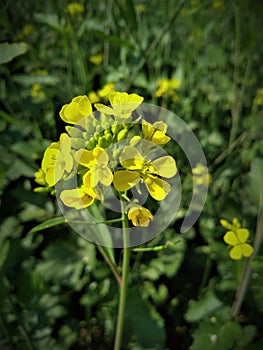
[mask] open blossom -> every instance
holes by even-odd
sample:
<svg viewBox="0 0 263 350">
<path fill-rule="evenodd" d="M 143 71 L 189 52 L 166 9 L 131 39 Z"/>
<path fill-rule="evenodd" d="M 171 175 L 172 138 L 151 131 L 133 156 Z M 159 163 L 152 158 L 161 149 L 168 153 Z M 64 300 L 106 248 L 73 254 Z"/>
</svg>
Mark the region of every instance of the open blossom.
<svg viewBox="0 0 263 350">
<path fill-rule="evenodd" d="M 46 150 L 44 154 L 40 170 L 35 174 L 36 180 L 39 184 L 44 185 L 53 186 L 62 178 L 64 174 L 69 174 L 73 167 L 73 158 L 71 152 L 71 139 L 67 134 L 63 133 L 60 137 L 60 142 L 53 142 Z"/>
<path fill-rule="evenodd" d="M 125 92 L 113 92 L 109 97 L 109 102 L 110 100 L 111 107 L 106 106 L 102 104 L 98 103 L 95 104 L 96 109 L 103 113 L 110 115 L 114 115 L 114 118 L 127 120 L 131 115 L 132 111 L 134 111 L 143 101 L 143 97 L 140 96 L 136 94 L 129 94 Z"/>
<path fill-rule="evenodd" d="M 113 180 L 113 183 L 116 190 L 121 192 L 129 190 L 133 187 L 140 181 L 144 182 L 149 193 L 155 200 L 163 200 L 170 191 L 170 184 L 159 177 L 171 178 L 176 174 L 177 170 L 175 160 L 169 156 L 164 156 L 152 161 L 147 161 L 139 151 L 134 146 L 126 146 L 120 156 L 120 163 L 126 170 L 120 170 L 115 172 Z"/>
<path fill-rule="evenodd" d="M 88 170 L 83 177 L 83 182 L 85 187 L 93 188 L 97 186 L 99 182 L 105 186 L 109 186 L 112 182 L 113 178 L 113 174 L 108 166 L 109 158 L 107 152 L 102 148 L 97 146 L 91 151 L 83 149 L 76 152 L 75 157 L 78 161 L 79 164 L 87 168 Z"/>
<path fill-rule="evenodd" d="M 226 243 L 231 247 L 230 252 L 230 257 L 235 260 L 239 260 L 243 257 L 249 257 L 252 255 L 253 251 L 253 247 L 248 243 L 247 243 L 249 236 L 249 232 L 246 228 L 242 228 L 240 223 L 238 219 L 234 218 L 232 224 L 228 222 L 225 220 L 220 220 L 221 225 L 225 228 L 229 230 L 230 231 L 227 231 L 223 238 Z"/>
<path fill-rule="evenodd" d="M 60 114 L 61 119 L 67 123 L 71 124 L 75 124 L 79 123 L 82 119 L 91 115 L 92 115 L 92 106 L 88 97 L 84 95 L 85 96 L 80 96 L 73 98 L 71 102 L 69 104 L 65 104 L 62 108 L 59 114 Z"/>
<path fill-rule="evenodd" d="M 133 225 L 135 226 L 148 227 L 149 224 L 153 217 L 152 213 L 146 208 L 143 207 L 139 205 L 135 205 L 131 207 L 128 212 L 128 219 L 131 220 Z"/>
</svg>

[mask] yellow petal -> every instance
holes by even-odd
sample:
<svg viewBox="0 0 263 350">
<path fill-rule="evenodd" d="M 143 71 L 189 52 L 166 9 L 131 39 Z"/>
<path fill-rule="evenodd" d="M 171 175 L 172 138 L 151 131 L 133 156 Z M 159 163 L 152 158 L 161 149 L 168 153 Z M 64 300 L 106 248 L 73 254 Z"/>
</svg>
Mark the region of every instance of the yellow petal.
<svg viewBox="0 0 263 350">
<path fill-rule="evenodd" d="M 233 231 L 228 231 L 224 236 L 223 238 L 226 243 L 230 245 L 234 246 L 238 244 L 238 239 L 236 235 Z"/>
<path fill-rule="evenodd" d="M 252 246 L 249 244 L 246 243 L 242 245 L 242 250 L 243 256 L 248 257 L 250 257 L 252 254 L 254 250 Z"/>
<path fill-rule="evenodd" d="M 92 152 L 84 149 L 81 149 L 76 152 L 75 151 L 74 157 L 75 159 L 79 164 L 84 166 L 88 168 L 91 166 L 94 160 L 94 158 Z"/>
<path fill-rule="evenodd" d="M 60 116 L 62 120 L 66 122 L 71 124 L 75 124 L 79 122 L 80 120 L 89 115 L 92 114 L 92 107 L 90 102 L 87 96 L 80 96 L 73 98 L 71 102 L 70 103 L 63 106 L 60 112 Z"/>
<path fill-rule="evenodd" d="M 144 158 L 136 148 L 132 146 L 126 146 L 123 150 L 123 151 L 120 157 L 120 162 L 123 167 L 130 170 L 140 170 L 142 169 L 145 162 Z"/>
<path fill-rule="evenodd" d="M 155 143 L 155 144 L 162 145 L 163 145 L 170 141 L 170 137 L 166 135 L 165 134 L 165 133 L 159 130 L 155 131 L 151 139 L 151 141 Z"/>
<path fill-rule="evenodd" d="M 230 257 L 235 260 L 237 260 L 241 259 L 242 255 L 242 250 L 241 245 L 237 245 L 233 247 L 230 251 Z"/>
<path fill-rule="evenodd" d="M 140 174 L 138 172 L 134 171 L 124 170 L 120 170 L 115 173 L 113 179 L 113 183 L 116 190 L 122 192 L 126 191 L 130 189 L 134 186 L 136 185 L 140 178 Z"/>
<path fill-rule="evenodd" d="M 106 167 L 104 168 L 99 168 L 97 172 L 99 180 L 104 186 L 110 186 L 113 180 L 113 175 L 110 169 Z"/>
<path fill-rule="evenodd" d="M 220 222 L 221 226 L 226 229 L 229 230 L 231 230 L 232 226 L 232 224 L 231 224 L 227 221 L 223 219 L 221 219 Z"/>
<path fill-rule="evenodd" d="M 165 156 L 155 160 L 151 163 L 158 172 L 160 176 L 164 177 L 169 178 L 173 177 L 177 172 L 176 164 L 174 159 L 170 156 Z"/>
<path fill-rule="evenodd" d="M 95 107 L 98 111 L 107 115 L 112 115 L 114 114 L 113 109 L 100 103 L 97 103 L 94 105 Z"/>
<path fill-rule="evenodd" d="M 81 209 L 85 208 L 89 206 L 94 202 L 94 198 L 85 193 L 84 189 L 78 188 L 77 189 L 65 190 L 61 192 L 60 197 L 62 201 L 66 206 L 75 208 L 76 209 Z"/>
<path fill-rule="evenodd" d="M 236 234 L 238 238 L 238 239 L 241 243 L 245 243 L 247 240 L 249 236 L 249 231 L 247 229 L 243 228 L 240 228 L 236 230 Z"/>
<path fill-rule="evenodd" d="M 170 191 L 170 185 L 165 181 L 157 177 L 150 177 L 150 176 L 144 178 L 144 181 L 148 190 L 148 191 L 153 198 L 159 201 L 164 199 L 168 194 Z"/>
</svg>

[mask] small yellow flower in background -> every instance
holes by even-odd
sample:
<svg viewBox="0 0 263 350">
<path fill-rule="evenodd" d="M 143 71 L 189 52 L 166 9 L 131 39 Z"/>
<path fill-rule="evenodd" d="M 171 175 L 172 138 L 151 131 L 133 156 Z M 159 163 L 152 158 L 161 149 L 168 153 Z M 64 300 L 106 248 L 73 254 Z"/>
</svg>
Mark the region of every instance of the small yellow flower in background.
<svg viewBox="0 0 263 350">
<path fill-rule="evenodd" d="M 72 2 L 67 5 L 66 10 L 69 14 L 69 15 L 73 16 L 83 14 L 85 10 L 84 5 L 77 2 Z"/>
<path fill-rule="evenodd" d="M 25 24 L 22 29 L 21 34 L 24 38 L 25 37 L 31 34 L 33 30 L 33 28 L 34 28 L 32 24 Z"/>
<path fill-rule="evenodd" d="M 78 210 L 81 209 L 85 208 L 93 204 L 94 200 L 96 197 L 87 193 L 88 191 L 82 187 L 80 188 L 73 189 L 67 190 L 63 190 L 60 195 L 60 198 L 65 205 L 69 207 L 72 207 Z"/>
<path fill-rule="evenodd" d="M 128 190 L 135 186 L 140 180 L 144 182 L 149 193 L 153 198 L 159 201 L 164 199 L 170 191 L 170 184 L 159 177 L 172 178 L 177 172 L 176 164 L 172 156 L 164 156 L 152 161 L 147 161 L 139 151 L 134 146 L 126 146 L 120 156 L 120 164 L 127 170 L 120 170 L 114 173 L 113 184 L 117 191 L 123 192 Z"/>
<path fill-rule="evenodd" d="M 105 99 L 109 99 L 110 95 L 115 92 L 116 92 L 115 89 L 115 84 L 113 83 L 106 83 L 102 88 L 97 91 L 97 95 L 98 94 L 100 98 Z"/>
<path fill-rule="evenodd" d="M 138 4 L 136 5 L 135 6 L 135 12 L 138 13 L 142 13 L 147 11 L 147 9 L 146 5 L 142 4 Z"/>
<path fill-rule="evenodd" d="M 220 0 L 215 0 L 212 5 L 213 8 L 215 9 L 219 9 L 224 10 L 225 8 L 225 6 L 224 1 Z"/>
<path fill-rule="evenodd" d="M 127 120 L 131 115 L 132 111 L 133 111 L 142 103 L 144 98 L 136 94 L 129 94 L 125 92 L 115 92 L 110 95 L 109 99 L 111 106 L 111 107 L 106 106 L 97 102 L 94 107 L 102 113 L 104 113 L 107 115 L 113 115 L 117 119 Z"/>
<path fill-rule="evenodd" d="M 208 171 L 207 167 L 202 164 L 198 164 L 192 169 L 193 177 L 193 182 L 200 186 L 208 186 L 211 181 L 211 174 L 208 173 Z"/>
<path fill-rule="evenodd" d="M 243 257 L 249 257 L 252 255 L 253 251 L 253 247 L 248 243 L 247 242 L 249 237 L 249 233 L 248 229 L 244 228 L 242 228 L 240 223 L 237 218 L 233 218 L 232 224 L 225 220 L 220 220 L 220 223 L 223 228 L 230 230 L 228 231 L 227 231 L 223 238 L 225 242 L 226 243 L 231 246 L 230 253 L 230 257 L 235 260 L 239 260 Z"/>
<path fill-rule="evenodd" d="M 91 103 L 93 104 L 100 101 L 100 99 L 98 95 L 95 91 L 90 91 L 92 92 L 88 93 L 88 97 Z"/>
<path fill-rule="evenodd" d="M 129 209 L 128 214 L 128 219 L 131 220 L 133 225 L 135 226 L 148 227 L 150 222 L 153 218 L 153 216 L 151 212 L 146 208 L 143 207 L 139 205 L 134 205 Z"/>
<path fill-rule="evenodd" d="M 255 97 L 253 102 L 255 103 L 253 104 L 259 105 L 263 105 L 263 88 L 261 88 L 257 90 L 257 94 L 256 97 Z"/>
<path fill-rule="evenodd" d="M 31 95 L 33 98 L 38 97 L 42 95 L 43 97 L 43 92 L 41 90 L 41 85 L 37 83 L 33 85 L 31 89 Z"/>
<path fill-rule="evenodd" d="M 145 139 L 159 145 L 163 145 L 170 141 L 170 137 L 166 136 L 167 128 L 167 124 L 161 121 L 155 122 L 154 124 L 150 124 L 144 120 L 142 122 L 142 128 L 143 134 Z"/>
<path fill-rule="evenodd" d="M 103 54 L 95 54 L 97 55 L 92 55 L 89 57 L 89 61 L 94 64 L 97 65 L 101 64 L 103 60 Z"/>
<path fill-rule="evenodd" d="M 92 106 L 90 101 L 86 95 L 82 96 L 74 97 L 70 103 L 63 106 L 59 114 L 60 114 L 61 119 L 67 123 L 72 124 L 76 124 L 78 123 L 85 117 L 92 115 Z"/>
<path fill-rule="evenodd" d="M 175 79 L 170 79 L 164 78 L 158 81 L 158 88 L 155 93 L 155 96 L 158 97 L 170 97 L 175 103 L 178 102 L 179 98 L 176 92 L 176 88 L 177 90 L 180 86 L 180 80 L 173 78 Z"/>
<path fill-rule="evenodd" d="M 45 69 L 38 69 L 33 71 L 32 70 L 31 75 L 35 75 L 46 76 L 48 73 L 49 72 Z"/>
</svg>

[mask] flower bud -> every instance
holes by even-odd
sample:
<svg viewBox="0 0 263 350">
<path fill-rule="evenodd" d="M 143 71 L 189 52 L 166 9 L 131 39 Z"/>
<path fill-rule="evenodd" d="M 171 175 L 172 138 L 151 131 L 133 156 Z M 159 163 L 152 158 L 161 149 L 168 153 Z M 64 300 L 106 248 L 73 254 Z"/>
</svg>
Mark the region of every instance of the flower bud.
<svg viewBox="0 0 263 350">
<path fill-rule="evenodd" d="M 120 131 L 117 136 L 117 140 L 118 142 L 126 139 L 128 134 L 128 130 L 126 129 L 124 129 Z"/>
</svg>

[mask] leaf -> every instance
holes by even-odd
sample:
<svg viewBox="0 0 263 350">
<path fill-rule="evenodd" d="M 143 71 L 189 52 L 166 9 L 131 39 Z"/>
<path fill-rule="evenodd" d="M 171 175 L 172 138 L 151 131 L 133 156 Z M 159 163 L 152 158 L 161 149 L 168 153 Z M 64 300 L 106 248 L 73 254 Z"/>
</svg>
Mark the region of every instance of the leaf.
<svg viewBox="0 0 263 350">
<path fill-rule="evenodd" d="M 164 349 L 165 334 L 164 329 L 163 321 L 159 314 L 152 308 L 150 304 L 143 300 L 141 295 L 137 289 L 133 288 L 128 295 L 124 333 L 125 345 L 130 344 L 138 346 L 139 345 L 143 347 L 143 349 Z M 130 347 L 132 348 L 137 349 L 137 347 Z M 123 348 L 127 348 L 126 346 Z"/>
<path fill-rule="evenodd" d="M 209 290 L 203 298 L 197 301 L 191 300 L 189 302 L 189 307 L 186 313 L 185 318 L 188 322 L 197 322 L 217 309 L 222 306 L 222 302 L 216 297 L 213 291 Z"/>
<path fill-rule="evenodd" d="M 0 251 L 0 268 L 2 267 L 8 255 L 8 254 L 10 247 L 10 243 L 7 239 L 6 242 L 5 240 L 2 246 L 1 244 Z"/>
<path fill-rule="evenodd" d="M 65 218 L 62 216 L 60 217 L 58 217 L 47 220 L 44 222 L 36 226 L 32 229 L 31 228 L 30 233 L 33 233 L 44 230 L 48 228 L 63 224 L 67 222 Z"/>
<path fill-rule="evenodd" d="M 0 64 L 7 63 L 11 61 L 16 57 L 25 53 L 28 49 L 28 48 L 27 44 L 23 42 L 19 43 L 12 43 L 10 44 L 6 42 L 7 43 L 0 43 Z"/>
</svg>

